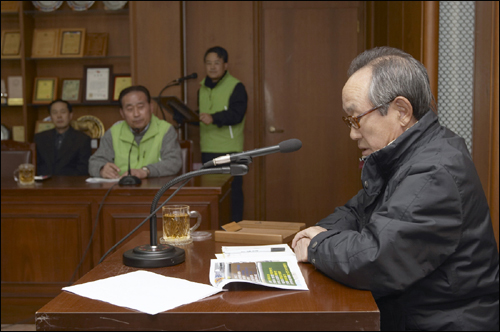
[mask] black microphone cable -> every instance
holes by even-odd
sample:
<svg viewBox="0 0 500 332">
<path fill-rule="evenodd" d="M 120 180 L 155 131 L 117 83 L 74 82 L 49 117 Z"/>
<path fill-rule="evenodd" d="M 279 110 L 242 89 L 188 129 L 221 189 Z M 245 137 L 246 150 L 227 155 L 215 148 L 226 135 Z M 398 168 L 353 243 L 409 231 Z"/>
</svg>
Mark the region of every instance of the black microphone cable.
<svg viewBox="0 0 500 332">
<path fill-rule="evenodd" d="M 93 241 L 93 238 L 98 224 L 99 216 L 105 200 L 109 194 L 110 192 L 118 183 L 116 182 L 108 189 L 100 203 L 94 223 L 92 232 L 87 246 L 82 257 L 71 278 L 68 283 L 68 285 L 71 285 L 73 281 L 88 252 Z"/>
</svg>

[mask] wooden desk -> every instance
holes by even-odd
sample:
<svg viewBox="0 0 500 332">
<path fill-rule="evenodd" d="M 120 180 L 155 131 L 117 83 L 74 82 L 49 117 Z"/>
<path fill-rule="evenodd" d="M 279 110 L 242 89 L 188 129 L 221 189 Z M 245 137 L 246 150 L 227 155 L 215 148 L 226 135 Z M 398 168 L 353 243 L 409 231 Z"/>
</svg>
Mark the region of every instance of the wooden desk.
<svg viewBox="0 0 500 332">
<path fill-rule="evenodd" d="M 300 267 L 310 291 L 291 291 L 241 283 L 231 284 L 228 292 L 219 293 L 199 301 L 172 309 L 153 316 L 107 303 L 82 297 L 68 292 L 63 292 L 36 313 L 36 330 L 103 330 L 107 329 L 128 330 L 285 330 L 380 330 L 379 311 L 370 292 L 357 290 L 342 285 L 330 279 L 318 271 L 310 264 L 301 264 Z M 180 278 L 209 285 L 209 271 L 210 259 L 215 258 L 214 253 L 221 253 L 221 245 L 233 245 L 225 243 L 216 243 L 213 239 L 200 242 L 195 242 L 185 247 L 186 253 L 186 261 L 176 266 L 146 270 L 167 276 Z M 144 231 L 75 283 L 83 283 L 139 270 L 122 264 L 122 253 L 138 245 L 147 243 L 149 234 Z"/>
<path fill-rule="evenodd" d="M 55 177 L 26 188 L 21 188 L 10 178 L 2 178 L 1 191 L 1 261 L 2 323 L 13 323 L 30 316 L 38 309 L 60 293 L 60 289 L 68 283 L 81 259 L 89 241 L 99 206 L 105 194 L 113 184 L 89 184 L 85 182 L 86 177 Z M 152 200 L 159 189 L 174 177 L 144 179 L 140 187 L 121 187 L 117 185 L 110 192 L 103 205 L 91 247 L 74 280 L 78 279 L 93 268 L 105 252 L 140 223 L 149 213 Z M 200 230 L 219 229 L 219 225 L 230 222 L 230 196 L 232 176 L 228 175 L 206 175 L 190 180 L 168 204 L 187 204 L 202 214 Z M 175 187 L 163 195 L 159 205 L 174 191 Z M 149 221 L 137 231 L 149 230 Z M 160 221 L 157 225 L 161 230 L 161 211 L 157 215 Z"/>
</svg>

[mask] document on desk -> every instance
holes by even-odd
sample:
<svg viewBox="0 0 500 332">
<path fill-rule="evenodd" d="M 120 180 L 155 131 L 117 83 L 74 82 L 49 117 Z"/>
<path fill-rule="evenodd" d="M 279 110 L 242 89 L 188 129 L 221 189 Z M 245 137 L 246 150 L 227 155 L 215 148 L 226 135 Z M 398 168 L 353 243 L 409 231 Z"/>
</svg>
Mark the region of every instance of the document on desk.
<svg viewBox="0 0 500 332">
<path fill-rule="evenodd" d="M 223 255 L 216 255 L 217 259 L 211 259 L 210 277 L 210 281 L 213 286 L 221 289 L 226 285 L 232 282 L 243 282 L 261 285 L 283 289 L 300 290 L 309 290 L 297 262 L 295 254 L 287 244 L 278 244 L 274 245 L 254 246 L 231 246 L 222 247 Z"/>
<path fill-rule="evenodd" d="M 119 178 L 113 179 L 109 179 L 98 177 L 89 177 L 91 178 L 87 178 L 86 181 L 88 183 L 110 183 L 117 182 L 121 179 Z"/>
<path fill-rule="evenodd" d="M 85 297 L 110 303 L 119 306 L 133 309 L 153 315 L 186 304 L 194 302 L 222 291 L 222 290 L 211 286 L 182 279 L 164 276 L 159 274 L 147 271 L 140 270 L 134 272 L 86 283 L 62 288 L 62 290 L 70 292 Z"/>
</svg>

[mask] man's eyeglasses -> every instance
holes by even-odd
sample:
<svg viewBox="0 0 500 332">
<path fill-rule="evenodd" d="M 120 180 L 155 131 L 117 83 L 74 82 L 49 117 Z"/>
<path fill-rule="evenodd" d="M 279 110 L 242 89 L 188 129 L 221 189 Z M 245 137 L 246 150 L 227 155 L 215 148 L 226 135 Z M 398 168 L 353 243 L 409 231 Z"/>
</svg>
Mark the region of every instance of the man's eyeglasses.
<svg viewBox="0 0 500 332">
<path fill-rule="evenodd" d="M 358 116 L 354 117 L 350 116 L 344 117 L 342 117 L 343 120 L 349 128 L 353 127 L 356 129 L 360 129 L 360 125 L 359 120 L 364 116 L 374 111 L 387 104 L 391 103 L 394 99 L 393 100 L 375 107 L 369 110 Z"/>
</svg>

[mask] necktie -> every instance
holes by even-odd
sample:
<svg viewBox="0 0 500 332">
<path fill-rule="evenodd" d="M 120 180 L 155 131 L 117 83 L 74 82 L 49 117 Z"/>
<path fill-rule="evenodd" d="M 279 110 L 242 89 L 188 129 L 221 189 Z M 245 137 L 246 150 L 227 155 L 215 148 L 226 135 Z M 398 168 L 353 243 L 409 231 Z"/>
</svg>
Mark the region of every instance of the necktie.
<svg viewBox="0 0 500 332">
<path fill-rule="evenodd" d="M 58 151 L 61 147 L 63 139 L 63 135 L 61 134 L 57 134 L 56 139 L 56 148 Z"/>
</svg>

